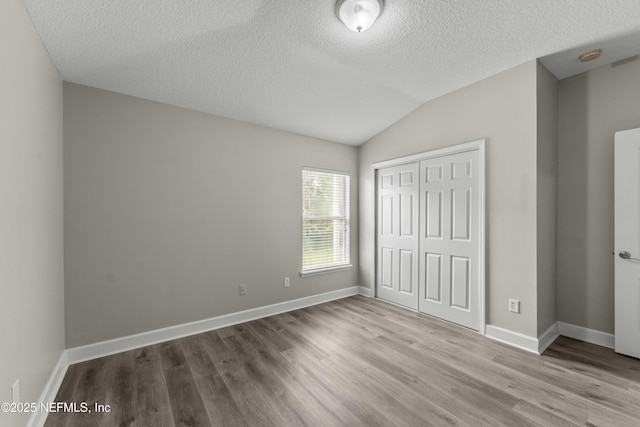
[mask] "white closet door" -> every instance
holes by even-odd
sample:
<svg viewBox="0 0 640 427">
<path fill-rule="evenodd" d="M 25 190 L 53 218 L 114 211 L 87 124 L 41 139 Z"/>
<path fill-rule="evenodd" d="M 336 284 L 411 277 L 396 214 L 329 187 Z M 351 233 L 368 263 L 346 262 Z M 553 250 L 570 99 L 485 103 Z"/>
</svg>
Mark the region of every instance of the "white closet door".
<svg viewBox="0 0 640 427">
<path fill-rule="evenodd" d="M 478 331 L 480 327 L 479 245 L 480 210 L 479 187 L 480 183 L 479 168 L 479 151 L 476 150 L 420 161 L 420 195 L 419 284 L 420 288 L 419 311 L 429 314 Z"/>
<path fill-rule="evenodd" d="M 418 164 L 415 162 L 407 165 L 396 166 L 378 170 L 377 177 L 377 250 L 376 295 L 381 298 L 417 310 L 418 302 L 418 184 Z"/>
</svg>

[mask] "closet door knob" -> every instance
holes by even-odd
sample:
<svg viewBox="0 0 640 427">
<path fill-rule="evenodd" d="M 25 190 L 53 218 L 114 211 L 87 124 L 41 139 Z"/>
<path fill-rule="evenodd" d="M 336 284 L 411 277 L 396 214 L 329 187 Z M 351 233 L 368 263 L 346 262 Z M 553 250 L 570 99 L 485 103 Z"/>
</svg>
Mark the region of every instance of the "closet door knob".
<svg viewBox="0 0 640 427">
<path fill-rule="evenodd" d="M 618 253 L 619 257 L 623 259 L 628 260 L 640 261 L 640 259 L 636 258 L 633 258 L 630 253 L 631 252 L 626 251 L 622 251 Z"/>
<path fill-rule="evenodd" d="M 619 257 L 623 259 L 629 259 L 631 258 L 631 254 L 627 251 L 623 251 L 619 252 Z"/>
</svg>

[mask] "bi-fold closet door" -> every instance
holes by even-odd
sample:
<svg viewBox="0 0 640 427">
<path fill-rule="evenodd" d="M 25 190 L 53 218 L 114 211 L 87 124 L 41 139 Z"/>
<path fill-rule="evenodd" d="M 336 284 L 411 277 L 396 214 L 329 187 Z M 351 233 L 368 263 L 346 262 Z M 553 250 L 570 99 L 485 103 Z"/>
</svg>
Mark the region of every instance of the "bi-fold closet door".
<svg viewBox="0 0 640 427">
<path fill-rule="evenodd" d="M 401 165 L 378 169 L 376 180 L 377 192 L 376 295 L 381 298 L 461 325 L 476 330 L 480 329 L 480 246 L 479 242 L 480 222 L 480 178 L 479 149 L 428 158 Z"/>
<path fill-rule="evenodd" d="M 418 190 L 419 186 L 418 175 L 418 163 L 413 163 L 378 170 L 377 177 L 377 262 L 376 295 L 381 298 L 413 309 L 418 309 L 418 247 L 419 243 L 418 226 Z"/>
</svg>

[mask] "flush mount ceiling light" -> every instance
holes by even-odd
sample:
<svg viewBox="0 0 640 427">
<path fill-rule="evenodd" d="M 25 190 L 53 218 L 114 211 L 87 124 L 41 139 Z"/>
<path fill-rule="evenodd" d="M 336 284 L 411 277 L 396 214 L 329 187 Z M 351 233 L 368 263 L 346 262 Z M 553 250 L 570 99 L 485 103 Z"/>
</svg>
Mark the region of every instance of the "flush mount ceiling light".
<svg viewBox="0 0 640 427">
<path fill-rule="evenodd" d="M 362 32 L 369 28 L 381 14 L 383 7 L 383 0 L 338 0 L 336 6 L 336 13 L 340 20 L 351 30 L 355 32 Z"/>
<path fill-rule="evenodd" d="M 603 50 L 599 49 L 594 49 L 589 51 L 582 53 L 579 57 L 580 62 L 588 62 L 596 59 L 600 57 Z"/>
</svg>

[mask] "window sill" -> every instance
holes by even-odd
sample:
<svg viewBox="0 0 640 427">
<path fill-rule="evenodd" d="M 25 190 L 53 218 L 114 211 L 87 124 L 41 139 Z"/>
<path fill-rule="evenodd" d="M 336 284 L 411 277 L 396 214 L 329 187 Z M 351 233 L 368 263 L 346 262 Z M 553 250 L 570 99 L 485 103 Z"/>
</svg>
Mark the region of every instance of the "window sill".
<svg viewBox="0 0 640 427">
<path fill-rule="evenodd" d="M 322 268 L 300 272 L 300 277 L 305 277 L 317 275 L 321 274 L 330 273 L 348 270 L 354 267 L 350 264 L 346 265 L 342 265 L 333 267 Z"/>
</svg>

